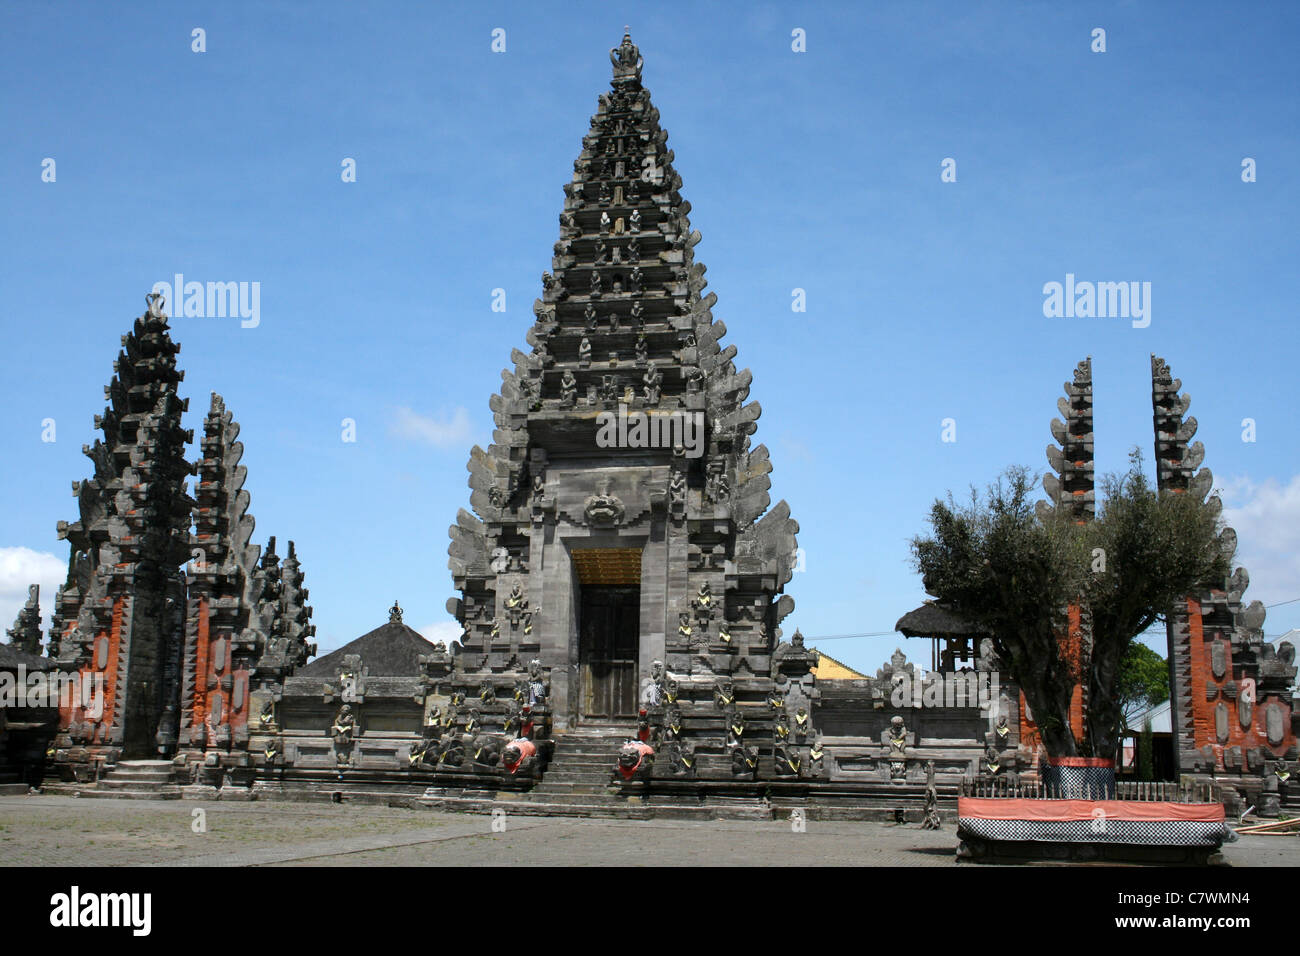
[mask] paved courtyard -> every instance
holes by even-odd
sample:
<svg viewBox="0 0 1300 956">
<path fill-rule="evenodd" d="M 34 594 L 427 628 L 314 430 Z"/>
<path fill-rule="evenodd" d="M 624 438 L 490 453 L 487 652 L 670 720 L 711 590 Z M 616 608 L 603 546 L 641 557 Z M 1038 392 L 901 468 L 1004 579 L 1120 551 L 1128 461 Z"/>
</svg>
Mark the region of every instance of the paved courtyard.
<svg viewBox="0 0 1300 956">
<path fill-rule="evenodd" d="M 0 797 L 0 865 L 149 866 L 345 865 L 349 866 L 470 865 L 775 865 L 954 866 L 956 840 L 952 825 L 939 832 L 882 823 L 808 821 L 806 832 L 794 832 L 789 822 L 588 820 L 571 818 L 514 816 L 506 818 L 504 832 L 494 832 L 491 817 L 394 808 L 282 803 L 204 803 L 185 801 L 82 800 L 70 797 Z M 1233 866 L 1300 866 L 1300 837 L 1254 837 L 1227 846 L 1224 853 Z"/>
</svg>

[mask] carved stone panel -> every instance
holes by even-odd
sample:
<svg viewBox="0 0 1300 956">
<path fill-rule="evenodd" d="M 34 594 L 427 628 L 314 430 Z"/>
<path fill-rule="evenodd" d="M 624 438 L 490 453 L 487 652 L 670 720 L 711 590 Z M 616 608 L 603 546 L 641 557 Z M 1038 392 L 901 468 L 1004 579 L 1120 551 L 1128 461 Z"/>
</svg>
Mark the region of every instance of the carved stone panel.
<svg viewBox="0 0 1300 956">
<path fill-rule="evenodd" d="M 1226 672 L 1226 663 L 1227 659 L 1225 642 L 1220 639 L 1212 643 L 1211 652 L 1211 663 L 1212 671 L 1216 679 L 1222 680 Z"/>
<path fill-rule="evenodd" d="M 1267 738 L 1270 744 L 1276 746 L 1282 743 L 1285 737 L 1284 708 L 1275 701 L 1271 701 L 1265 709 L 1265 725 Z"/>
<path fill-rule="evenodd" d="M 1215 729 L 1217 740 L 1221 743 L 1226 743 L 1229 738 L 1229 714 L 1227 704 L 1221 701 L 1215 706 Z"/>
</svg>

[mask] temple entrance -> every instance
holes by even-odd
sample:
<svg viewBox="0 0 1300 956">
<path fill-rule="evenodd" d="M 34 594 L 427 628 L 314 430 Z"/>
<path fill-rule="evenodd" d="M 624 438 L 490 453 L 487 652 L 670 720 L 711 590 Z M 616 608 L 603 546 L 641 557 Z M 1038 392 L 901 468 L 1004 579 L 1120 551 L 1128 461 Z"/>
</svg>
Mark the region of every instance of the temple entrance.
<svg viewBox="0 0 1300 956">
<path fill-rule="evenodd" d="M 636 548 L 575 549 L 572 556 L 580 593 L 578 624 L 579 691 L 578 717 L 591 720 L 619 720 L 635 718 L 637 711 L 639 672 L 641 550 Z"/>
<path fill-rule="evenodd" d="M 623 719 L 635 717 L 637 700 L 640 599 L 639 588 L 596 588 L 583 588 L 580 623 L 581 717 L 591 719 Z"/>
</svg>

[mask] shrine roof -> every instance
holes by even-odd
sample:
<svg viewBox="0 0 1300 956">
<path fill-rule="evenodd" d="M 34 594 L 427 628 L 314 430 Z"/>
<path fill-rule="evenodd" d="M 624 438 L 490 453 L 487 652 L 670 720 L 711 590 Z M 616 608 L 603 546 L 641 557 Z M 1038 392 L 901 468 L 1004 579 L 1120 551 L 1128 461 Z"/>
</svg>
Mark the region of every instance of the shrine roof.
<svg viewBox="0 0 1300 956">
<path fill-rule="evenodd" d="M 390 621 L 295 671 L 294 677 L 333 678 L 343 665 L 343 658 L 349 655 L 358 655 L 369 676 L 377 677 L 398 676 L 419 676 L 422 672 L 417 658 L 433 653 L 434 645 L 413 629 L 399 621 Z"/>
<path fill-rule="evenodd" d="M 0 669 L 12 670 L 22 665 L 29 671 L 47 671 L 54 668 L 54 664 L 50 659 L 37 655 L 30 654 L 12 645 L 0 643 Z"/>
<path fill-rule="evenodd" d="M 978 636 L 986 636 L 986 631 L 963 618 L 949 608 L 939 603 L 927 600 L 920 606 L 901 617 L 894 628 L 908 637 L 932 637 L 936 638 Z"/>
</svg>

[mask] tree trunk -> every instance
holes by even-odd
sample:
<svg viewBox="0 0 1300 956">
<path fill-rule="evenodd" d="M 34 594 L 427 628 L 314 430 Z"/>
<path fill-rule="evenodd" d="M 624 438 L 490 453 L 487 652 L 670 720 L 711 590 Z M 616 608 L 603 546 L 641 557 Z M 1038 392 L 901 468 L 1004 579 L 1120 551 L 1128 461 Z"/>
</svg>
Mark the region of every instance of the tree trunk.
<svg viewBox="0 0 1300 956">
<path fill-rule="evenodd" d="M 1099 640 L 1095 630 L 1089 673 L 1089 708 L 1086 719 L 1087 736 L 1095 757 L 1117 759 L 1122 721 L 1122 706 L 1114 689 L 1124 648 L 1115 640 Z"/>
</svg>

